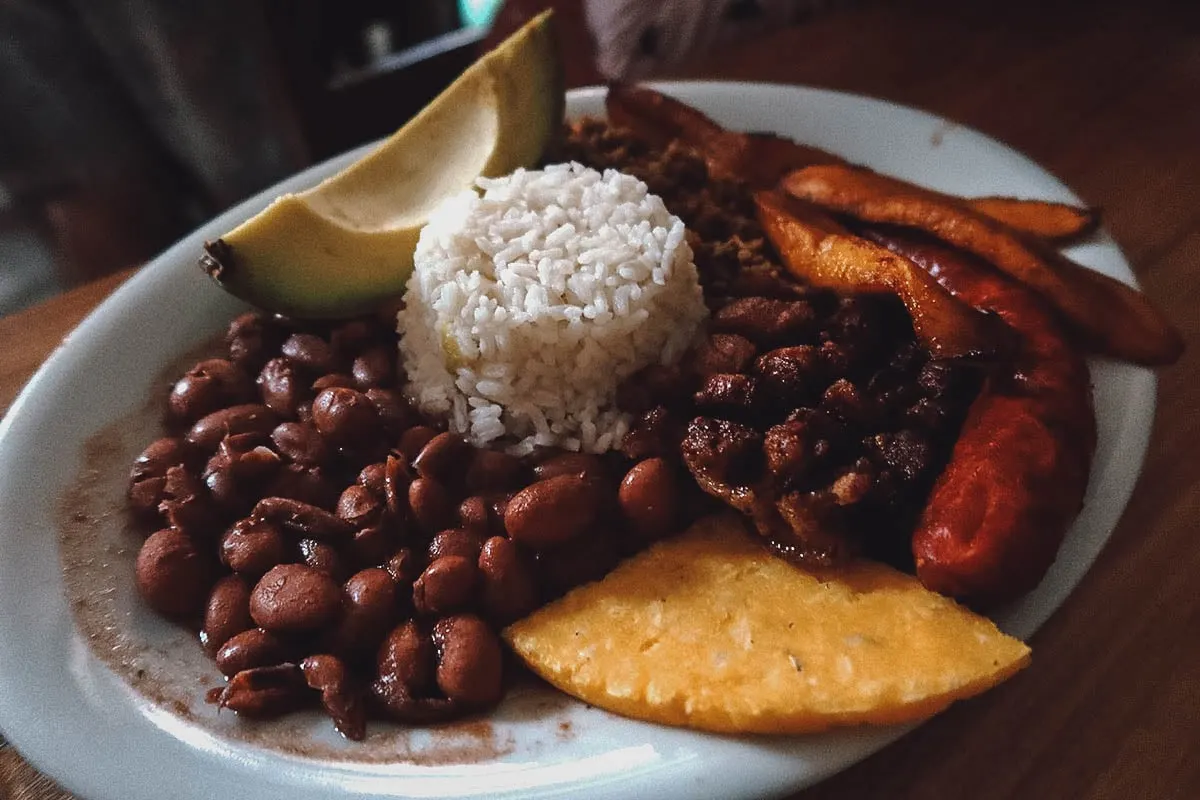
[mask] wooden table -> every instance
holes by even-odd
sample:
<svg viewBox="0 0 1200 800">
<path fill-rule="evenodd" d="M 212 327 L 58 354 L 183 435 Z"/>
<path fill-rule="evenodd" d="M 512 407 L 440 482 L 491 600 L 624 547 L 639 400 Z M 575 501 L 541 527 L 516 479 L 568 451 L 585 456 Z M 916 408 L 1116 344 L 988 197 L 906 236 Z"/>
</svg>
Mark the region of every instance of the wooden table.
<svg viewBox="0 0 1200 800">
<path fill-rule="evenodd" d="M 948 2 L 875 5 L 845 12 L 708 59 L 683 75 L 803 83 L 869 94 L 929 109 L 1000 138 L 1041 162 L 1105 212 L 1106 224 L 1128 254 L 1144 288 L 1183 330 L 1192 347 L 1179 364 L 1161 373 L 1159 412 L 1142 479 L 1112 540 L 1074 595 L 1033 639 L 1035 666 L 997 690 L 953 708 L 898 743 L 799 797 L 805 800 L 856 798 L 999 800 L 1003 798 L 1200 798 L 1200 761 L 1192 755 L 1200 734 L 1200 549 L 1196 544 L 1196 513 L 1200 508 L 1200 402 L 1200 282 L 1193 278 L 1200 256 L 1200 14 L 1150 0 L 1072 7 L 1018 0 L 981 9 Z M 0 411 L 66 331 L 120 282 L 119 275 L 0 322 Z M 0 798 L 53 796 L 42 791 L 23 793 L 32 773 L 10 749 L 0 751 Z"/>
</svg>

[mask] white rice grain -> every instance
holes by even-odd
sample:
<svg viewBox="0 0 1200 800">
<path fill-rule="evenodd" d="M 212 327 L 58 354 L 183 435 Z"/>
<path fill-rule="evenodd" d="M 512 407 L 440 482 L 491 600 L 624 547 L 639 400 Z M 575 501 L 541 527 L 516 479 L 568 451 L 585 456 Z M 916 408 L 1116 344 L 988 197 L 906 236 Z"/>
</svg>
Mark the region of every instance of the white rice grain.
<svg viewBox="0 0 1200 800">
<path fill-rule="evenodd" d="M 518 454 L 545 445 L 599 453 L 618 446 L 631 421 L 613 405 L 617 384 L 648 364 L 674 362 L 690 344 L 707 312 L 683 225 L 641 181 L 612 170 L 601 173 L 573 163 L 477 181 L 484 194 L 466 192 L 442 203 L 422 231 L 398 324 L 410 398 L 425 412 L 448 416 L 451 427 L 477 445 L 500 444 Z"/>
</svg>

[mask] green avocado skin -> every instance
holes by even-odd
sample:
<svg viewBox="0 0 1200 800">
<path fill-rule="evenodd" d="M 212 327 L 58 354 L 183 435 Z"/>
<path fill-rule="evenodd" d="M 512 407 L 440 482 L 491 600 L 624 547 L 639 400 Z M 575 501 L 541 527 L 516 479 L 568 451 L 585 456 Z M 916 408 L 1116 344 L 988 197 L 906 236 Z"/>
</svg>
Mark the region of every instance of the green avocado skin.
<svg viewBox="0 0 1200 800">
<path fill-rule="evenodd" d="M 367 313 L 402 295 L 413 268 L 413 255 L 427 211 L 438 199 L 469 188 L 477 176 L 495 177 L 536 165 L 562 123 L 565 100 L 564 80 L 553 31 L 553 15 L 546 11 L 478 61 L 417 116 L 367 156 L 308 192 L 278 198 L 265 210 L 216 241 L 207 243 L 199 266 L 224 289 L 263 310 L 297 318 L 330 319 Z M 378 206 L 416 205 L 418 212 L 397 215 L 408 222 L 394 226 L 354 227 L 347 210 L 361 193 L 378 218 Z M 466 137 L 479 136 L 479 120 L 494 128 L 494 145 L 486 153 L 477 141 Z M 436 188 L 412 184 L 426 175 Z"/>
</svg>

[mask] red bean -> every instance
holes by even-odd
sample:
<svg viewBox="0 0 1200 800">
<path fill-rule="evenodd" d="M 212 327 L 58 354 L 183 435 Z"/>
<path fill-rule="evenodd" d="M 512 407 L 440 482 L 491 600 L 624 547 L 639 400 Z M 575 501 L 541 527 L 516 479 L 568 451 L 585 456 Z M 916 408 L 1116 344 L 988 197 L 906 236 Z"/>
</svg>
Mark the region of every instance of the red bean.
<svg viewBox="0 0 1200 800">
<path fill-rule="evenodd" d="M 519 459 L 506 453 L 492 450 L 475 450 L 466 473 L 466 487 L 468 491 L 478 494 L 485 494 L 520 489 L 527 481 L 526 469 Z"/>
<path fill-rule="evenodd" d="M 339 492 L 322 467 L 309 467 L 297 464 L 284 464 L 273 478 L 261 492 L 263 496 L 293 500 L 323 509 L 331 508 L 337 501 Z"/>
<path fill-rule="evenodd" d="M 185 465 L 191 460 L 193 453 L 191 445 L 182 438 L 174 437 L 164 437 L 154 441 L 138 456 L 131 471 L 131 482 L 151 477 L 165 477 L 167 471 L 171 466 Z"/>
<path fill-rule="evenodd" d="M 281 346 L 281 353 L 294 363 L 308 371 L 310 374 L 323 375 L 332 371 L 334 366 L 334 357 L 333 350 L 327 342 L 318 336 L 304 333 L 296 333 L 287 338 Z"/>
<path fill-rule="evenodd" d="M 531 568 L 512 541 L 503 537 L 495 536 L 485 542 L 478 558 L 478 565 L 481 578 L 481 591 L 484 616 L 497 625 L 504 626 L 530 613 L 538 606 L 538 592 Z"/>
<path fill-rule="evenodd" d="M 250 612 L 253 619 L 261 627 L 272 632 L 291 632 L 315 630 L 332 622 L 340 612 L 341 594 L 338 586 L 327 574 L 305 565 L 283 564 L 270 569 L 259 581 L 251 593 Z"/>
<path fill-rule="evenodd" d="M 269 360 L 262 368 L 257 378 L 256 382 L 263 404 L 277 415 L 284 418 L 297 418 L 298 408 L 311 396 L 303 380 L 290 360 L 286 358 L 278 357 Z"/>
<path fill-rule="evenodd" d="M 182 466 L 175 466 L 168 469 L 162 489 L 162 500 L 159 505 L 159 510 L 171 526 L 186 533 L 199 537 L 211 534 L 213 526 L 217 523 L 219 512 L 207 488 L 200 478 Z"/>
<path fill-rule="evenodd" d="M 208 359 L 198 363 L 180 378 L 173 387 L 168 399 L 169 416 L 175 421 L 190 424 L 204 416 L 225 406 L 248 402 L 253 399 L 253 385 L 248 376 L 229 361 L 222 359 Z"/>
<path fill-rule="evenodd" d="M 385 505 L 383 497 L 358 484 L 352 484 L 344 490 L 338 502 L 336 510 L 337 516 L 356 528 L 372 527 L 379 524 L 385 510 Z"/>
<path fill-rule="evenodd" d="M 329 388 L 355 388 L 355 383 L 354 379 L 351 375 L 344 373 L 329 373 L 320 377 L 313 381 L 310 388 L 314 394 Z"/>
<path fill-rule="evenodd" d="M 212 452 L 227 435 L 243 433 L 256 433 L 269 434 L 279 421 L 276 413 L 266 406 L 257 404 L 243 404 L 220 409 L 201 418 L 194 424 L 185 437 L 187 441 L 203 451 Z"/>
<path fill-rule="evenodd" d="M 486 496 L 491 524 L 498 526 L 499 532 L 504 532 L 504 520 L 507 509 L 509 503 L 515 495 L 515 493 L 500 493 Z"/>
<path fill-rule="evenodd" d="M 210 655 L 215 655 L 218 649 L 235 635 L 254 627 L 249 611 L 250 587 L 242 577 L 235 575 L 228 575 L 217 582 L 212 589 L 207 603 L 203 627 L 201 633 L 201 642 Z"/>
<path fill-rule="evenodd" d="M 464 499 L 459 507 L 458 513 L 460 526 L 464 529 L 469 530 L 481 536 L 486 535 L 492 527 L 493 520 L 490 505 L 485 497 L 476 495 Z"/>
<path fill-rule="evenodd" d="M 402 518 L 410 508 L 408 495 L 413 478 L 405 460 L 389 453 L 384 464 L 383 479 L 384 497 L 388 511 L 395 518 Z"/>
<path fill-rule="evenodd" d="M 672 466 L 662 458 L 651 458 L 640 462 L 632 468 L 621 482 L 618 493 L 618 500 L 624 517 L 640 535 L 646 538 L 656 539 L 667 535 L 674 530 L 679 514 L 680 488 L 678 479 Z"/>
<path fill-rule="evenodd" d="M 356 532 L 349 548 L 350 553 L 357 564 L 374 566 L 383 563 L 395 550 L 399 542 L 392 525 L 382 524 L 376 526 L 366 527 Z"/>
<path fill-rule="evenodd" d="M 353 535 L 354 529 L 350 523 L 318 507 L 291 499 L 276 497 L 266 497 L 259 501 L 255 506 L 251 516 L 277 525 L 283 531 L 303 537 L 329 541 L 345 541 Z"/>
<path fill-rule="evenodd" d="M 393 348 L 381 345 L 366 350 L 354 359 L 352 367 L 352 373 L 359 389 L 363 391 L 372 388 L 385 388 L 393 385 L 396 379 L 396 363 L 398 355 Z"/>
<path fill-rule="evenodd" d="M 478 568 L 474 560 L 450 554 L 431 562 L 413 585 L 413 605 L 419 613 L 430 615 L 441 615 L 466 609 L 474 601 L 479 579 Z"/>
<path fill-rule="evenodd" d="M 226 337 L 230 360 L 241 368 L 248 370 L 252 373 L 260 369 L 270 356 L 271 352 L 278 348 L 284 334 L 273 320 L 253 312 L 247 312 L 234 320 L 229 326 Z"/>
<path fill-rule="evenodd" d="M 344 446 L 351 446 L 365 444 L 377 436 L 380 426 L 380 419 L 375 407 L 365 395 L 355 390 L 346 388 L 325 389 L 317 395 L 312 404 L 312 420 L 318 431 L 332 442 Z"/>
<path fill-rule="evenodd" d="M 219 707 L 229 709 L 240 715 L 255 718 L 268 718 L 278 716 L 301 708 L 306 700 L 307 688 L 300 668 L 293 664 L 280 664 L 275 666 L 257 667 L 239 672 L 232 676 L 218 698 Z"/>
<path fill-rule="evenodd" d="M 207 599 L 211 572 L 208 561 L 200 553 L 191 539 L 176 529 L 164 529 L 154 533 L 144 541 L 137 558 L 135 572 L 138 589 L 146 603 L 166 617 L 185 618 L 201 611 Z"/>
<path fill-rule="evenodd" d="M 385 569 L 375 567 L 363 570 L 352 576 L 343 586 L 343 605 L 346 624 L 356 639 L 370 642 L 372 646 L 395 622 L 397 611 L 396 583 Z"/>
<path fill-rule="evenodd" d="M 356 482 L 376 495 L 381 496 L 386 496 L 385 480 L 386 462 L 377 462 L 368 465 L 361 470 L 356 478 Z"/>
<path fill-rule="evenodd" d="M 148 477 L 130 484 L 127 494 L 127 498 L 130 507 L 136 516 L 144 520 L 151 520 L 158 515 L 160 506 L 164 498 L 163 492 L 166 484 L 166 477 Z"/>
<path fill-rule="evenodd" d="M 407 461 L 411 463 L 425 446 L 431 440 L 437 435 L 437 431 L 427 426 L 419 425 L 410 428 L 402 434 L 397 448 Z"/>
<path fill-rule="evenodd" d="M 359 692 L 353 689 L 344 663 L 334 655 L 320 654 L 306 657 L 298 664 L 308 686 L 319 691 L 323 708 L 332 719 L 336 729 L 348 739 L 358 741 L 366 737 L 366 709 Z"/>
<path fill-rule="evenodd" d="M 438 688 L 451 700 L 473 708 L 486 708 L 498 703 L 503 693 L 503 658 L 499 640 L 489 627 L 477 617 L 466 613 L 439 620 L 433 628 L 433 639 L 441 654 L 436 673 Z"/>
<path fill-rule="evenodd" d="M 409 548 L 399 548 L 388 560 L 385 567 L 395 582 L 399 585 L 410 585 L 415 581 L 422 571 L 421 562 Z"/>
<path fill-rule="evenodd" d="M 229 638 L 217 651 L 215 658 L 218 669 L 228 677 L 247 669 L 278 664 L 286 660 L 287 654 L 285 646 L 276 636 L 261 628 L 253 627 Z"/>
<path fill-rule="evenodd" d="M 220 547 L 221 561 L 232 570 L 243 575 L 256 577 L 282 562 L 286 558 L 287 546 L 283 536 L 278 527 L 268 522 L 247 518 L 237 522 L 222 536 Z"/>
<path fill-rule="evenodd" d="M 473 560 L 477 559 L 484 543 L 484 537 L 479 533 L 462 529 L 447 529 L 436 534 L 431 541 L 428 550 L 428 559 L 432 562 L 444 556 L 453 555 L 461 556 Z"/>
<path fill-rule="evenodd" d="M 328 543 L 312 539 L 301 539 L 298 544 L 299 551 L 306 565 L 329 576 L 335 581 L 341 581 L 346 571 L 341 556 L 335 548 Z"/>
<path fill-rule="evenodd" d="M 580 535 L 595 522 L 599 510 L 600 492 L 597 483 L 575 474 L 554 477 L 531 484 L 513 497 L 508 503 L 504 518 L 505 529 L 513 540 L 533 548 L 541 548 L 563 543 Z"/>
<path fill-rule="evenodd" d="M 127 496 L 131 507 L 140 517 L 151 518 L 158 514 L 160 504 L 164 498 L 167 471 L 172 467 L 185 467 L 193 455 L 191 445 L 181 438 L 168 437 L 155 440 L 138 456 L 131 471 L 129 488 Z"/>
<path fill-rule="evenodd" d="M 412 465 L 420 477 L 436 480 L 444 485 L 461 484 L 464 467 L 472 455 L 472 448 L 460 435 L 449 432 L 443 432 L 430 439 L 413 460 Z"/>
<path fill-rule="evenodd" d="M 413 424 L 416 414 L 408 402 L 400 392 L 388 389 L 372 387 L 365 389 L 364 394 L 375 408 L 385 432 L 390 436 L 398 436 Z"/>
<path fill-rule="evenodd" d="M 540 481 L 563 475 L 583 475 L 589 478 L 602 481 L 607 481 L 609 477 L 608 470 L 602 459 L 595 455 L 584 453 L 564 452 L 548 459 L 534 467 L 534 476 Z"/>
<path fill-rule="evenodd" d="M 295 463 L 307 466 L 317 466 L 329 459 L 330 451 L 324 439 L 311 423 L 283 422 L 272 431 L 271 438 L 278 452 Z"/>
<path fill-rule="evenodd" d="M 377 673 L 402 685 L 409 696 L 418 696 L 427 692 L 435 685 L 436 661 L 436 650 L 430 637 L 421 631 L 416 622 L 408 621 L 394 628 L 381 645 L 377 657 Z"/>
<path fill-rule="evenodd" d="M 205 484 L 212 498 L 227 515 L 241 515 L 252 505 L 255 490 L 278 470 L 282 462 L 278 454 L 263 445 L 265 438 L 255 432 L 226 436 L 206 465 L 203 474 Z"/>
<path fill-rule="evenodd" d="M 419 526 L 428 534 L 451 527 L 456 515 L 456 507 L 452 496 L 444 486 L 431 478 L 416 478 L 408 487 L 408 504 Z"/>
</svg>

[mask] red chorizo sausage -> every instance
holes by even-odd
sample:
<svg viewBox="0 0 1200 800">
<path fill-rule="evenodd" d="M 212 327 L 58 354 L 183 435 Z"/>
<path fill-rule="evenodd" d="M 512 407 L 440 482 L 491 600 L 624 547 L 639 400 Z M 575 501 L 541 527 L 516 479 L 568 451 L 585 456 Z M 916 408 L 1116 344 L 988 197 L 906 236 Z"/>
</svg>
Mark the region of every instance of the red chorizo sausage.
<svg viewBox="0 0 1200 800">
<path fill-rule="evenodd" d="M 1088 367 L 1082 355 L 1072 347 L 1049 307 L 1037 295 L 974 257 L 911 234 L 872 231 L 867 236 L 928 270 L 947 290 L 977 308 L 994 312 L 1018 332 L 1020 341 L 1011 363 L 989 377 L 969 412 L 948 465 L 935 484 L 912 539 L 918 576 L 928 588 L 981 607 L 1009 601 L 1035 587 L 1053 562 L 1066 531 L 1081 508 L 1097 438 Z"/>
</svg>

